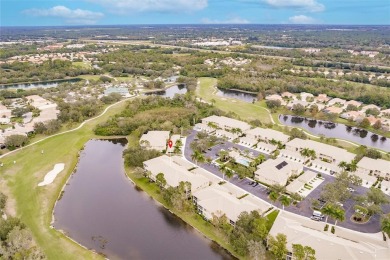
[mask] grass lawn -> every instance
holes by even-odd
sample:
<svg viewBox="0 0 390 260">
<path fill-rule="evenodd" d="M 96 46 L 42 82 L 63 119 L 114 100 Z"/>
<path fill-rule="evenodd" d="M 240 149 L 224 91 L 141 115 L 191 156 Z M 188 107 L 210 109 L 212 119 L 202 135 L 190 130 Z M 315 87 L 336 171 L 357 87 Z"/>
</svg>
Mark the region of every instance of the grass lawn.
<svg viewBox="0 0 390 260">
<path fill-rule="evenodd" d="M 72 66 L 81 68 L 90 69 L 91 67 L 91 63 L 89 62 L 72 62 Z"/>
<path fill-rule="evenodd" d="M 270 231 L 279 213 L 279 210 L 275 210 L 273 211 L 269 214 L 266 217 L 268 221 L 267 222 L 267 228 L 268 232 Z"/>
<path fill-rule="evenodd" d="M 216 91 L 214 87 L 217 83 L 217 79 L 211 78 L 199 78 L 200 86 L 197 90 L 197 95 L 206 101 L 211 102 L 211 100 L 215 100 L 215 106 L 220 109 L 226 112 L 233 112 L 237 114 L 241 119 L 249 121 L 256 119 L 259 119 L 263 123 L 271 123 L 269 113 L 265 110 L 260 102 L 256 102 L 255 104 L 245 102 L 237 99 L 220 97 L 216 95 Z"/>
<path fill-rule="evenodd" d="M 81 247 L 64 236 L 64 235 L 49 227 L 52 219 L 52 211 L 56 200 L 63 186 L 74 169 L 78 160 L 78 153 L 88 140 L 96 137 L 92 130 L 95 125 L 106 120 L 124 109 L 126 102 L 123 102 L 114 106 L 103 116 L 87 123 L 79 130 L 50 138 L 37 144 L 14 153 L 0 160 L 5 164 L 0 173 L 0 186 L 9 196 L 9 202 L 6 209 L 10 212 L 15 212 L 18 217 L 30 228 L 37 242 L 49 259 L 96 259 L 101 257 Z M 53 183 L 44 187 L 37 187 L 37 184 L 43 179 L 47 172 L 51 170 L 55 163 L 65 163 L 65 168 L 63 172 L 59 174 Z M 44 154 L 41 154 L 41 150 L 44 150 Z M 1 182 L 1 178 L 6 181 Z M 16 161 L 15 165 L 12 161 Z"/>
</svg>

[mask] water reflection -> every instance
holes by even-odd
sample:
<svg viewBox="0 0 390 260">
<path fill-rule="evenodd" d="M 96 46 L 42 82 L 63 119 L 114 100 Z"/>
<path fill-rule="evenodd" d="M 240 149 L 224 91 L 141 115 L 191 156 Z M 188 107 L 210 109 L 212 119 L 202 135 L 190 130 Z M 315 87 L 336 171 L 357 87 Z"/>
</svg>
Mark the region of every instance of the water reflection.
<svg viewBox="0 0 390 260">
<path fill-rule="evenodd" d="M 220 247 L 218 251 L 212 248 L 209 241 L 180 219 L 158 204 L 149 196 L 132 185 L 125 175 L 122 155 L 126 142 L 122 140 L 92 140 L 87 143 L 79 161 L 76 172 L 69 180 L 62 199 L 56 205 L 54 227 L 62 230 L 71 237 L 85 246 L 105 255 L 111 259 L 187 259 L 191 260 L 206 259 L 219 259 L 232 258 Z"/>
<path fill-rule="evenodd" d="M 185 85 L 179 84 L 181 85 L 176 85 L 168 88 L 164 90 L 146 93 L 146 95 L 158 95 L 163 97 L 172 98 L 177 94 L 183 94 L 187 93 L 187 87 L 186 89 Z"/>
<path fill-rule="evenodd" d="M 237 99 L 250 103 L 257 101 L 257 94 L 247 93 L 246 93 L 239 91 L 232 90 L 218 89 L 217 93 L 215 94 L 218 96 Z"/>
<path fill-rule="evenodd" d="M 337 138 L 346 140 L 357 143 L 362 145 L 369 146 L 380 149 L 385 151 L 390 152 L 390 142 L 386 138 L 386 137 L 375 134 L 368 131 L 367 130 L 336 123 L 295 116 L 285 115 L 279 115 L 280 122 L 286 125 L 299 127 L 303 128 L 316 135 L 322 135 L 328 137 Z"/>
</svg>

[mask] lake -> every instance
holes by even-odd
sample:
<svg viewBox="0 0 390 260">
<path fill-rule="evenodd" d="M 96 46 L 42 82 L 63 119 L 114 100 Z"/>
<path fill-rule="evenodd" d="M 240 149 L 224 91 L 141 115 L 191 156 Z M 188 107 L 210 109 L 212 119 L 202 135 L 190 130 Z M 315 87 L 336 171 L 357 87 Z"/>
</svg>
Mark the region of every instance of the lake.
<svg viewBox="0 0 390 260">
<path fill-rule="evenodd" d="M 221 97 L 232 98 L 238 99 L 249 103 L 252 103 L 254 99 L 257 100 L 257 94 L 246 93 L 244 92 L 233 90 L 218 89 L 216 95 Z"/>
<path fill-rule="evenodd" d="M 380 149 L 390 153 L 390 142 L 387 138 L 368 131 L 363 129 L 348 126 L 341 124 L 307 118 L 295 116 L 287 115 L 280 115 L 279 120 L 282 124 L 292 126 L 299 127 L 303 128 L 313 134 L 318 135 L 323 135 L 326 137 L 330 137 L 342 139 L 357 143 L 363 145 Z"/>
<path fill-rule="evenodd" d="M 164 90 L 159 90 L 147 93 L 145 94 L 148 95 L 158 95 L 164 97 L 172 98 L 176 95 L 174 94 L 183 94 L 187 93 L 187 88 L 184 86 L 179 86 L 175 85 L 175 86 L 170 87 Z"/>
<path fill-rule="evenodd" d="M 45 82 L 25 83 L 18 83 L 6 85 L 0 85 L 0 90 L 5 89 L 11 89 L 9 90 L 16 89 L 23 89 L 25 90 L 39 88 L 51 88 L 56 87 L 61 83 L 71 83 L 80 81 L 82 79 L 75 78 L 77 79 L 63 80 L 51 81 Z"/>
<path fill-rule="evenodd" d="M 205 238 L 190 226 L 158 204 L 144 192 L 136 188 L 125 175 L 122 154 L 126 144 L 125 138 L 117 140 L 89 140 L 80 155 L 80 159 L 76 171 L 70 178 L 67 184 L 63 195 L 56 205 L 54 212 L 55 216 L 54 227 L 63 231 L 72 238 L 87 247 L 105 255 L 111 259 L 232 259 L 229 254 L 215 243 Z"/>
</svg>

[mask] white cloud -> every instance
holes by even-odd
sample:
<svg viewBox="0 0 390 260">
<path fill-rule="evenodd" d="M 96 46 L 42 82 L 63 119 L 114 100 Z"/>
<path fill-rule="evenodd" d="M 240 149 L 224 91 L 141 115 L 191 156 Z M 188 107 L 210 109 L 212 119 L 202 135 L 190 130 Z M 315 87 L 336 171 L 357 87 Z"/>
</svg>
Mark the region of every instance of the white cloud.
<svg viewBox="0 0 390 260">
<path fill-rule="evenodd" d="M 163 12 L 189 12 L 201 10 L 208 6 L 208 0 L 85 0 L 91 2 L 102 5 L 108 8 L 110 11 L 123 14 L 131 12 L 146 12 L 150 11 Z"/>
<path fill-rule="evenodd" d="M 295 24 L 315 24 L 319 21 L 311 17 L 303 15 L 296 15 L 298 16 L 293 16 L 289 18 L 289 22 Z"/>
<path fill-rule="evenodd" d="M 294 8 L 312 12 L 320 12 L 325 10 L 325 6 L 317 1 L 318 0 L 261 0 L 264 2 L 276 8 Z"/>
<path fill-rule="evenodd" d="M 212 19 L 206 18 L 204 18 L 200 21 L 204 24 L 249 24 L 250 22 L 249 20 L 238 17 L 234 17 L 224 20 Z"/>
<path fill-rule="evenodd" d="M 104 14 L 99 12 L 95 12 L 87 10 L 77 9 L 72 10 L 64 6 L 57 6 L 47 9 L 36 9 L 36 8 L 24 10 L 23 13 L 29 15 L 33 16 L 46 17 L 51 17 L 64 18 L 67 23 L 74 24 L 93 24 L 97 22 L 97 20 L 103 18 Z"/>
</svg>

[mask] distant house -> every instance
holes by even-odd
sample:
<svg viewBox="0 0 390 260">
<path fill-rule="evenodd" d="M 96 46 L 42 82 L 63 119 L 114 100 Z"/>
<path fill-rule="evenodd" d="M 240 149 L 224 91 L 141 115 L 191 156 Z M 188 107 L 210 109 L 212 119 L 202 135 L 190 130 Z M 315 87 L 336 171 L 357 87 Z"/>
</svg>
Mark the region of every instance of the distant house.
<svg viewBox="0 0 390 260">
<path fill-rule="evenodd" d="M 328 94 L 319 94 L 314 100 L 318 103 L 326 103 L 331 99 L 326 95 Z"/>
<path fill-rule="evenodd" d="M 0 104 L 0 118 L 10 118 L 12 115 L 11 110 L 4 106 Z"/>
<path fill-rule="evenodd" d="M 248 123 L 234 119 L 222 116 L 220 116 L 212 115 L 212 116 L 205 118 L 202 119 L 202 123 L 206 125 L 210 123 L 212 123 L 218 126 L 219 128 L 230 131 L 234 129 L 239 129 L 243 132 L 244 132 L 250 129 L 251 127 Z"/>
<path fill-rule="evenodd" d="M 338 107 L 334 106 L 332 106 L 330 107 L 326 108 L 322 111 L 329 114 L 341 114 L 343 112 L 343 108 Z"/>
<path fill-rule="evenodd" d="M 340 117 L 349 120 L 356 121 L 360 121 L 364 119 L 365 115 L 363 112 L 357 111 L 349 111 L 341 114 Z"/>
<path fill-rule="evenodd" d="M 358 165 L 358 169 L 357 171 L 368 175 L 385 178 L 386 180 L 390 180 L 390 161 L 388 161 L 381 159 L 373 159 L 366 157 L 364 157 L 358 162 L 357 167 Z"/>
<path fill-rule="evenodd" d="M 286 160 L 280 157 L 274 160 L 270 159 L 259 165 L 255 173 L 255 179 L 266 184 L 271 185 L 275 185 L 275 184 L 284 186 L 287 182 L 288 178 L 294 175 L 298 175 L 302 172 L 303 168 L 302 164 Z"/>
<path fill-rule="evenodd" d="M 289 92 L 284 92 L 280 95 L 284 98 L 293 99 L 296 99 L 296 95 Z"/>
<path fill-rule="evenodd" d="M 289 140 L 289 136 L 284 134 L 281 132 L 266 128 L 262 128 L 256 127 L 258 128 L 251 129 L 245 132 L 246 136 L 252 138 L 252 139 L 261 140 L 267 142 L 271 142 L 269 141 L 274 140 L 280 142 L 284 144 L 285 143 Z"/>
<path fill-rule="evenodd" d="M 266 96 L 265 100 L 266 99 L 267 100 L 280 101 L 281 105 L 286 105 L 286 103 L 281 96 L 277 94 L 273 94 L 273 95 Z"/>
<path fill-rule="evenodd" d="M 352 105 L 357 107 L 358 109 L 362 104 L 363 103 L 358 101 L 352 100 L 345 102 L 344 106 L 345 110 L 348 106 L 348 105 Z"/>
<path fill-rule="evenodd" d="M 289 102 L 287 106 L 288 109 L 292 110 L 294 109 L 294 105 L 300 104 L 301 105 L 304 107 L 306 107 L 310 105 L 312 103 L 310 103 L 306 101 L 298 100 L 294 100 L 290 102 Z"/>
<path fill-rule="evenodd" d="M 286 143 L 286 148 L 287 150 L 299 152 L 305 148 L 311 149 L 315 151 L 317 158 L 330 163 L 338 165 L 342 161 L 349 163 L 355 158 L 355 155 L 343 149 L 333 146 L 314 141 L 310 140 L 305 140 L 296 138 Z"/>
<path fill-rule="evenodd" d="M 335 98 L 331 99 L 329 102 L 328 100 L 328 105 L 331 106 L 338 104 L 339 105 L 344 105 L 347 101 L 343 99 L 338 98 Z"/>
<path fill-rule="evenodd" d="M 277 145 L 275 145 L 268 143 L 262 142 L 258 142 L 256 146 L 256 150 L 257 150 L 263 153 L 270 154 L 276 150 L 277 150 Z"/>
<path fill-rule="evenodd" d="M 382 109 L 380 107 L 373 104 L 371 104 L 369 105 L 363 106 L 361 110 L 361 111 L 365 113 L 367 110 L 371 109 L 375 109 L 379 111 Z"/>
<path fill-rule="evenodd" d="M 313 98 L 314 100 L 314 95 L 310 93 L 302 92 L 300 94 L 302 102 L 303 101 L 309 101 L 307 100 Z"/>
<path fill-rule="evenodd" d="M 167 144 L 168 138 L 169 140 L 170 132 L 168 131 L 150 131 L 147 133 L 142 135 L 140 139 L 140 143 L 141 147 L 148 149 L 152 149 L 160 151 L 162 151 L 166 150 Z"/>
</svg>

